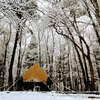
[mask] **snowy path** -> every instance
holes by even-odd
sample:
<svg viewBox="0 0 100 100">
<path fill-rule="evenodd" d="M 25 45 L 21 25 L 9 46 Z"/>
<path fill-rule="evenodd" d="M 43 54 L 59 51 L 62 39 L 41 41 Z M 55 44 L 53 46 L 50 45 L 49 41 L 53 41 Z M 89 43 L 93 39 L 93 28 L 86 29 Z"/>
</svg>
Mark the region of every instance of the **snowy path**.
<svg viewBox="0 0 100 100">
<path fill-rule="evenodd" d="M 45 93 L 39 92 L 0 92 L 0 100 L 100 100 L 100 95 L 96 95 L 82 94 L 61 94 L 53 92 L 43 92 Z M 92 97 L 94 98 L 89 98 Z"/>
</svg>

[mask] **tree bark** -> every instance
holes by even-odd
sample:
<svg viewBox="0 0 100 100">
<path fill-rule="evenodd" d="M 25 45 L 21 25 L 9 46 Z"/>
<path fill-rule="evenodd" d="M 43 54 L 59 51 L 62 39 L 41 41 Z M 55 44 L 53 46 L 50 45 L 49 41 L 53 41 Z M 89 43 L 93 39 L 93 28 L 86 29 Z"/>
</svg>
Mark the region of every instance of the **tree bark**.
<svg viewBox="0 0 100 100">
<path fill-rule="evenodd" d="M 85 91 L 89 90 L 90 83 L 89 80 L 88 71 L 86 61 L 84 54 L 82 53 L 84 65 L 85 71 L 85 73 L 86 77 L 85 75 L 87 83 L 85 89 Z M 82 50 L 84 51 L 82 42 L 81 37 L 79 37 Z"/>
<path fill-rule="evenodd" d="M 79 79 L 80 84 L 81 85 L 81 89 L 80 90 L 79 86 L 78 87 L 79 90 L 77 91 L 81 90 L 82 91 L 82 83 L 79 71 L 78 67 L 77 63 L 78 64 L 75 54 L 75 52 L 73 51 L 75 63 L 76 63 L 76 69 Z M 76 84 L 78 85 L 79 85 L 79 84 Z"/>
<path fill-rule="evenodd" d="M 91 15 L 90 9 L 87 2 L 86 2 L 86 0 L 83 0 L 85 5 L 86 5 L 86 9 L 87 9 L 88 14 L 90 18 L 91 19 L 94 30 L 96 34 L 97 40 L 100 45 L 100 36 L 95 23 L 92 17 L 92 15 Z M 94 0 L 91 0 L 92 4 L 94 5 L 95 2 L 96 6 L 93 6 L 96 7 L 95 10 L 96 15 L 95 15 L 100 26 L 100 16 L 99 13 L 100 12 L 99 9 L 97 8 L 98 7 L 98 4 L 96 3 L 97 2 L 97 0 L 94 1 Z M 96 2 L 95 1 L 96 1 Z M 99 20 L 99 21 L 98 20 Z"/>
<path fill-rule="evenodd" d="M 41 43 L 40 34 L 38 31 L 38 39 L 39 43 L 38 41 L 39 49 L 39 55 L 38 53 L 39 57 L 39 65 L 42 66 L 41 61 L 41 55 L 42 57 L 41 52 L 41 48 L 40 41 Z"/>
<path fill-rule="evenodd" d="M 10 87 L 13 83 L 13 76 L 12 72 L 13 70 L 13 66 L 15 55 L 17 44 L 19 34 L 20 26 L 18 24 L 18 27 L 15 38 L 15 41 L 12 54 L 11 59 L 9 70 L 8 82 L 9 86 Z M 8 90 L 12 91 L 13 90 L 13 86 Z"/>
</svg>

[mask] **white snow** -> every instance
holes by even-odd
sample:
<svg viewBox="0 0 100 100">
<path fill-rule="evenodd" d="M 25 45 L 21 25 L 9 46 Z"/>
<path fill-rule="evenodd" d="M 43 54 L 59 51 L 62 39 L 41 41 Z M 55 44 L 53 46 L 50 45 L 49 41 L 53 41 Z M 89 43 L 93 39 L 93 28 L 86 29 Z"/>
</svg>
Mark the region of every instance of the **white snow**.
<svg viewBox="0 0 100 100">
<path fill-rule="evenodd" d="M 6 92 L 0 92 L 0 100 L 100 100 L 100 95 L 96 95 L 90 94 L 92 95 L 88 94 L 65 94 L 53 92 L 26 92 L 28 91 L 22 92 L 10 92 L 4 91 Z"/>
</svg>

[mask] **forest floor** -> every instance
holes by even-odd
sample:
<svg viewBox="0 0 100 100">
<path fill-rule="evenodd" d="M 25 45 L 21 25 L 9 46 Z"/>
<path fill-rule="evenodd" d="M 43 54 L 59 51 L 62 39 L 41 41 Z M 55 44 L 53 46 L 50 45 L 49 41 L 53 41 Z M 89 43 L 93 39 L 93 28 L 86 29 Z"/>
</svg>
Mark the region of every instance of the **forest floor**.
<svg viewBox="0 0 100 100">
<path fill-rule="evenodd" d="M 0 100 L 100 100 L 100 95 L 94 94 L 71 94 L 59 93 L 53 92 L 55 91 L 49 92 L 36 92 L 32 91 L 30 92 L 26 91 L 22 92 L 23 91 L 17 92 L 12 91 L 14 92 L 12 92 L 6 91 L 4 92 L 0 92 Z"/>
</svg>

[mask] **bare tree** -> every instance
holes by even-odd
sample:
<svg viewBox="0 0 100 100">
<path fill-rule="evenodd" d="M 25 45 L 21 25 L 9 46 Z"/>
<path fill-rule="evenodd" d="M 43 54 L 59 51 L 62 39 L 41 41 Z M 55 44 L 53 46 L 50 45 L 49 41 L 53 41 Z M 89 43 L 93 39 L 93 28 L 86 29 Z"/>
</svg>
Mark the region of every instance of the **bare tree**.
<svg viewBox="0 0 100 100">
<path fill-rule="evenodd" d="M 27 17 L 28 15 L 30 19 L 33 19 L 34 17 L 34 12 L 35 14 L 34 10 L 35 11 L 37 6 L 35 2 L 36 1 L 27 0 L 29 1 L 25 1 L 19 0 L 21 1 L 17 0 L 16 2 L 12 0 L 10 1 L 6 1 L 2 2 L 2 0 L 0 1 L 1 5 L 1 9 L 4 15 L 5 14 L 9 20 L 13 22 L 13 24 L 16 24 L 17 28 L 16 33 L 14 46 L 11 59 L 9 70 L 9 79 L 8 77 L 9 88 L 13 83 L 13 72 L 12 74 L 14 59 L 16 51 L 17 43 L 19 38 L 20 30 L 20 29 L 23 24 L 23 20 L 28 18 Z M 25 6 L 22 5 L 25 3 L 27 3 L 27 5 Z M 13 87 L 11 87 L 10 90 L 13 90 Z M 3 9 L 4 8 L 6 9 Z"/>
<path fill-rule="evenodd" d="M 94 28 L 95 34 L 96 34 L 97 40 L 100 45 L 100 34 L 99 34 L 98 25 L 99 25 L 100 28 L 100 14 L 99 14 L 100 8 L 99 8 L 99 3 L 98 3 L 98 0 L 89 0 L 91 3 L 94 9 L 93 12 L 96 19 L 97 20 L 97 23 L 95 23 L 95 19 L 93 19 L 92 13 L 91 13 L 92 11 L 91 11 L 91 8 L 89 7 L 90 4 L 88 4 L 87 0 L 83 0 L 84 3 L 86 7 L 86 9 L 88 13 L 88 15 L 92 22 L 93 28 Z M 97 24 L 98 23 L 98 24 Z"/>
<path fill-rule="evenodd" d="M 77 19 L 78 15 L 77 17 L 77 13 L 72 7 L 71 14 L 73 15 L 69 16 L 70 15 L 65 12 L 66 10 L 66 8 L 62 8 L 62 10 L 60 10 L 64 13 L 63 14 L 59 12 L 58 16 L 55 12 L 55 19 L 54 17 L 50 20 L 53 20 L 50 22 L 54 25 L 53 26 L 58 34 L 62 35 L 67 39 L 68 39 L 72 42 L 76 49 L 80 62 L 81 67 L 82 69 L 84 80 L 85 85 L 86 87 L 84 88 L 88 89 L 86 88 L 88 87 L 90 86 L 90 89 L 91 90 L 95 90 L 95 86 L 94 82 L 95 84 L 94 77 L 94 73 L 93 69 L 94 71 L 93 67 L 90 54 L 90 49 L 87 42 L 83 36 L 80 30 L 78 24 Z M 90 69 L 91 85 L 92 86 L 89 85 L 89 80 L 87 69 L 86 61 L 87 59 Z M 80 44 L 78 44 L 76 43 L 74 34 L 77 34 L 77 38 L 79 38 Z M 64 30 L 68 30 L 66 31 L 71 35 L 69 36 L 66 34 Z M 83 48 L 83 44 L 84 45 L 87 51 L 85 52 Z M 81 55 L 82 53 L 83 57 Z M 66 29 L 63 28 L 65 27 Z M 84 64 L 83 62 L 84 60 Z"/>
<path fill-rule="evenodd" d="M 11 37 L 11 31 L 12 27 L 11 29 L 11 23 L 8 22 L 8 20 L 6 20 L 5 16 L 1 15 L 3 16 L 1 19 L 4 23 L 1 24 L 4 24 L 6 21 L 6 26 L 7 24 L 6 29 L 6 31 L 4 26 L 2 26 L 2 29 L 0 33 L 2 34 L 0 34 L 1 36 L 2 39 L 3 38 L 3 44 L 2 42 L 3 47 L 2 47 L 4 52 L 3 57 L 4 60 L 3 61 L 2 67 L 0 69 L 2 69 L 1 74 L 2 72 L 2 78 L 1 76 L 2 80 L 2 83 L 1 81 L 2 85 L 1 87 L 3 88 L 0 88 L 0 90 L 4 91 L 2 90 L 4 90 L 4 86 L 5 82 L 4 84 L 5 80 L 5 76 L 7 67 L 6 66 L 7 60 L 8 54 L 7 56 L 8 52 L 8 48 Z M 1 51 L 2 51 L 2 50 L 1 49 Z M 2 37 L 2 36 L 3 36 L 3 37 Z"/>
</svg>

